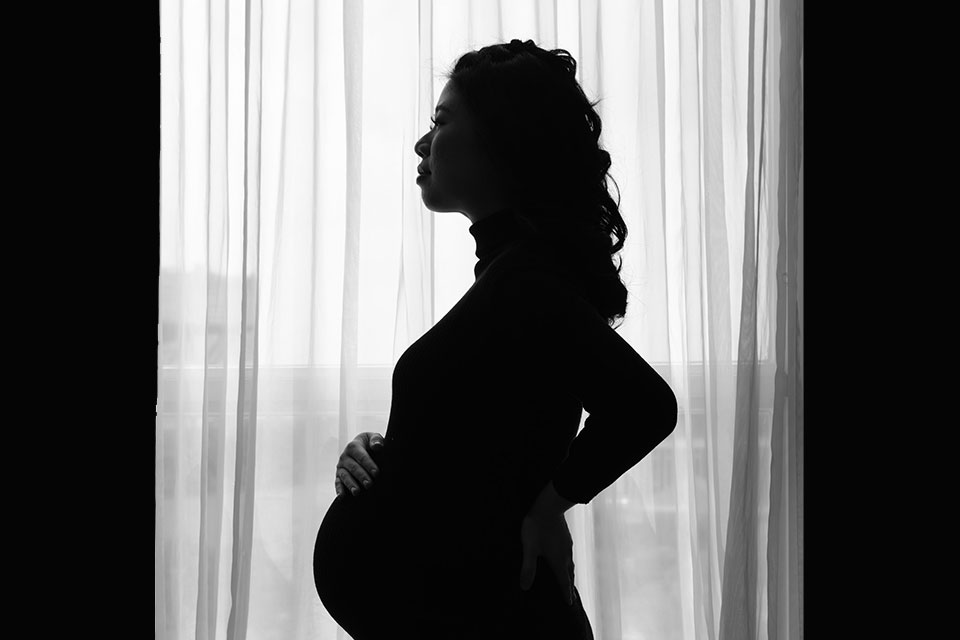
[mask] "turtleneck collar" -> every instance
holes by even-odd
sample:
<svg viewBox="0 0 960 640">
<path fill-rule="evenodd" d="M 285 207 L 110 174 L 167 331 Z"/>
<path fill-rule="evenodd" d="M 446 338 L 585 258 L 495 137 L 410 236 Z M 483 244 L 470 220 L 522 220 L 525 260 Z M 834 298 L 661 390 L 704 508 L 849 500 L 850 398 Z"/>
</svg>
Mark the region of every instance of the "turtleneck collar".
<svg viewBox="0 0 960 640">
<path fill-rule="evenodd" d="M 471 225 L 468 230 L 476 241 L 476 255 L 478 259 L 474 269 L 476 279 L 494 258 L 501 254 L 507 247 L 527 236 L 526 230 L 513 207 L 505 207 L 479 220 Z"/>
</svg>

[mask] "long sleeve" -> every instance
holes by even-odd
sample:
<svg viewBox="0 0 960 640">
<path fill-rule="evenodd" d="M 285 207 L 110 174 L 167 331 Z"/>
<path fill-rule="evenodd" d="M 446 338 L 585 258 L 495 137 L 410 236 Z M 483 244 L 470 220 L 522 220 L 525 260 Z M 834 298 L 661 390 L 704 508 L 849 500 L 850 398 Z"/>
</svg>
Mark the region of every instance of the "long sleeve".
<svg viewBox="0 0 960 640">
<path fill-rule="evenodd" d="M 499 283 L 497 317 L 501 318 L 517 358 L 531 358 L 543 365 L 538 369 L 554 384 L 577 397 L 588 414 L 583 428 L 570 444 L 566 457 L 555 471 L 552 480 L 558 494 L 573 502 L 586 504 L 638 462 L 671 433 L 677 422 L 677 404 L 675 395 L 663 378 L 612 328 L 596 310 L 561 279 L 546 271 L 528 270 L 513 274 Z"/>
</svg>

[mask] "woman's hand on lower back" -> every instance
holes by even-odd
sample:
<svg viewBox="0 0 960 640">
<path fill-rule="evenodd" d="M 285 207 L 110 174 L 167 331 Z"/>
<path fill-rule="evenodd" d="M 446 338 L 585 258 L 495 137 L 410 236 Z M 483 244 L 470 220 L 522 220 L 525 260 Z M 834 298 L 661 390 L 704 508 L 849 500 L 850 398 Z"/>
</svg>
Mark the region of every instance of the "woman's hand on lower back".
<svg viewBox="0 0 960 640">
<path fill-rule="evenodd" d="M 547 564 L 554 573 L 563 595 L 568 604 L 573 603 L 574 579 L 573 543 L 563 512 L 550 513 L 531 511 L 523 519 L 521 528 L 522 560 L 520 583 L 523 590 L 528 590 L 536 578 L 537 558 L 543 556 Z"/>
<path fill-rule="evenodd" d="M 372 457 L 371 453 L 377 453 L 384 445 L 384 438 L 380 433 L 365 432 L 360 434 L 349 443 L 339 457 L 336 470 L 335 485 L 337 495 L 348 491 L 357 496 L 362 488 L 370 488 L 375 477 L 379 474 L 379 469 Z"/>
</svg>

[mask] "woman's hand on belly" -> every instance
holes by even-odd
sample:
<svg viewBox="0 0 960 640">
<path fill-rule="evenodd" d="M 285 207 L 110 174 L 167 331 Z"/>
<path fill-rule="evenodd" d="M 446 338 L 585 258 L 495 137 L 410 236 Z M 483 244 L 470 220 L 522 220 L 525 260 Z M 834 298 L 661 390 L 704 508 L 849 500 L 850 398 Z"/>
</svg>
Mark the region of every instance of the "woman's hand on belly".
<svg viewBox="0 0 960 640">
<path fill-rule="evenodd" d="M 363 488 L 371 488 L 374 479 L 379 473 L 379 468 L 374 460 L 373 455 L 380 452 L 384 446 L 384 437 L 380 433 L 366 432 L 360 434 L 349 443 L 341 454 L 336 468 L 335 485 L 337 496 L 347 491 L 357 496 Z"/>
</svg>

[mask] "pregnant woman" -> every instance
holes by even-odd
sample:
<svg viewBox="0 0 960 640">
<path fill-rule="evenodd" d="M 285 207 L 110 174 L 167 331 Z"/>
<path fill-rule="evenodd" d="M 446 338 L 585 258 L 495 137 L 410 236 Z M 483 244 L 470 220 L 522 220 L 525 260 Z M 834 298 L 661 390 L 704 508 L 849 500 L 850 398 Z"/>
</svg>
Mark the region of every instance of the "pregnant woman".
<svg viewBox="0 0 960 640">
<path fill-rule="evenodd" d="M 627 293 L 611 256 L 622 248 L 627 228 L 605 185 L 611 157 L 599 147 L 600 119 L 575 79 L 576 63 L 565 50 L 546 51 L 529 42 L 512 41 L 469 52 L 458 60 L 440 96 L 433 128 L 417 142 L 422 200 L 431 211 L 460 212 L 468 218 L 476 247 L 475 282 L 454 307 L 400 356 L 393 373 L 391 408 L 385 435 L 364 433 L 348 445 L 339 459 L 335 480 L 338 494 L 319 527 L 314 554 L 314 576 L 319 598 L 336 621 L 356 640 L 398 638 L 591 640 L 592 629 L 574 584 L 572 539 L 563 513 L 575 504 L 586 504 L 658 445 L 677 425 L 677 403 L 671 388 L 613 328 L 613 320 L 625 316 Z M 578 435 L 582 411 L 589 415 Z"/>
</svg>

